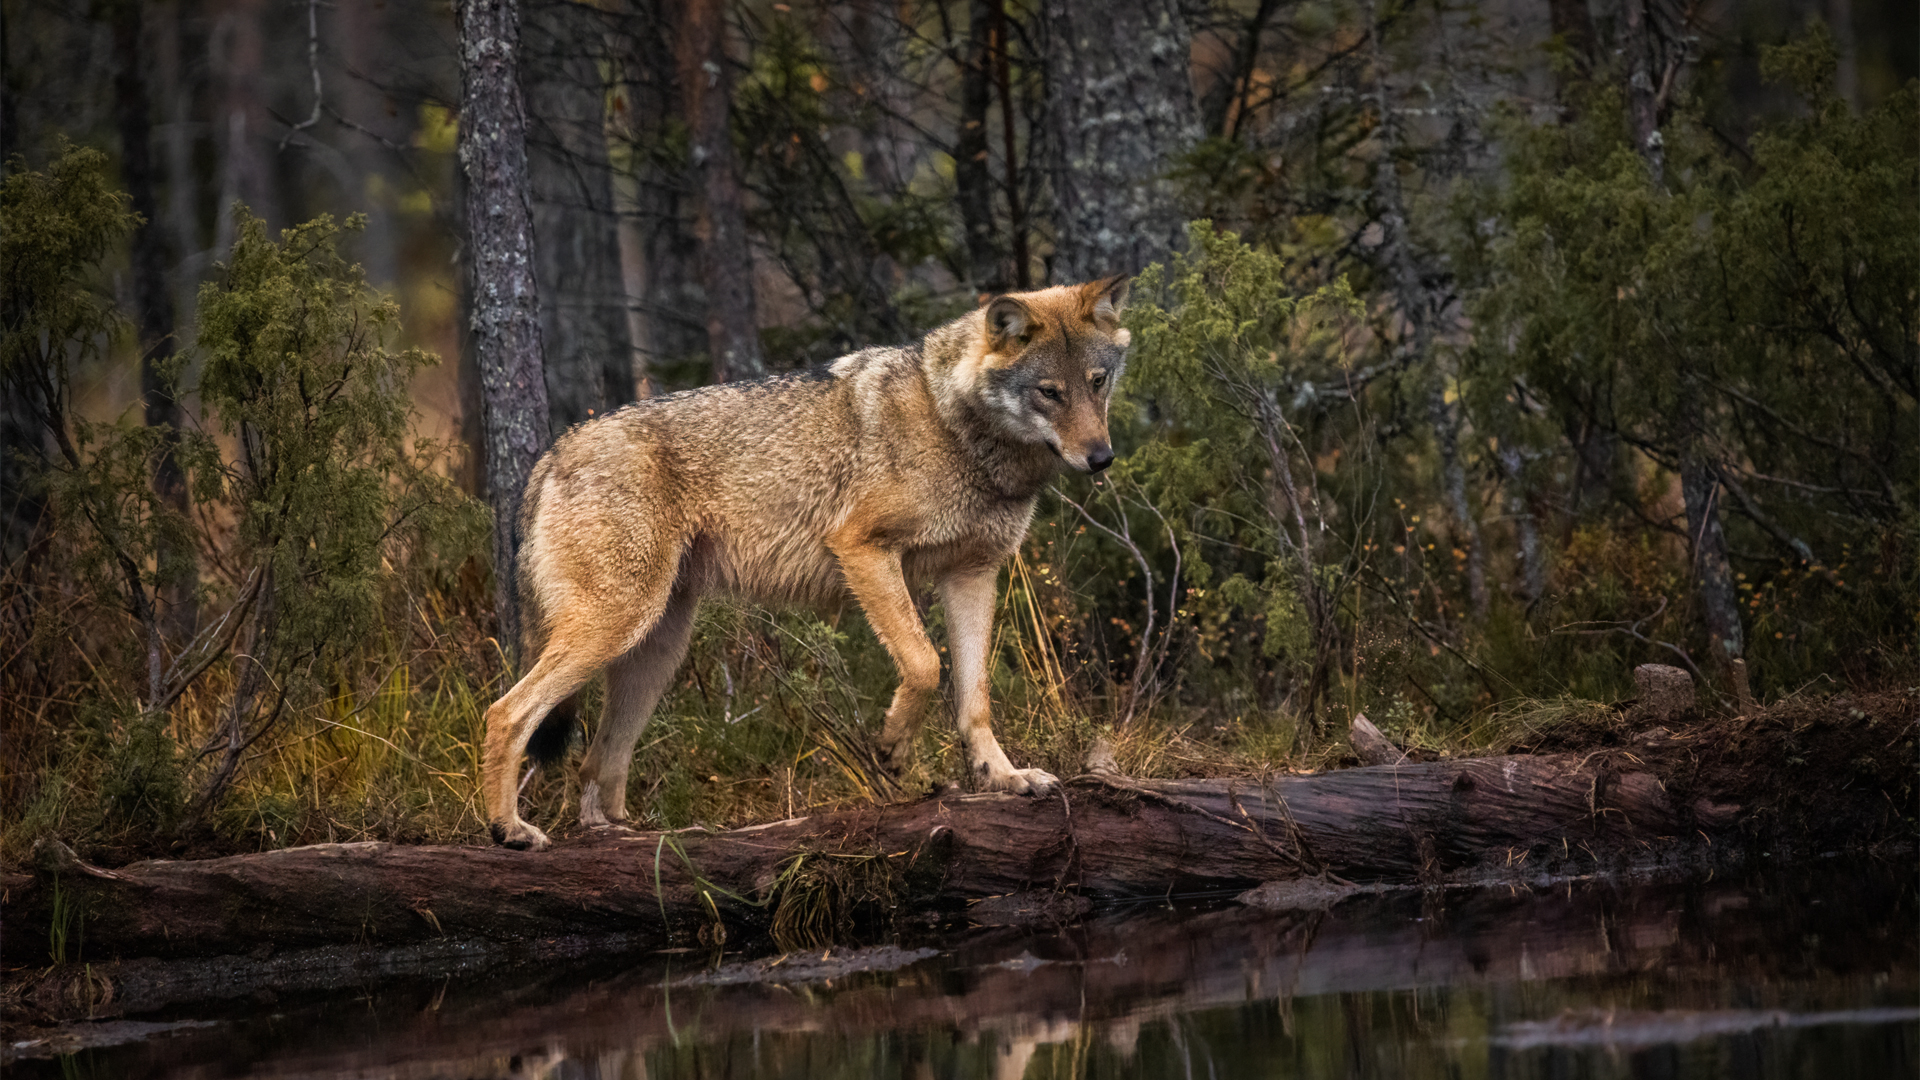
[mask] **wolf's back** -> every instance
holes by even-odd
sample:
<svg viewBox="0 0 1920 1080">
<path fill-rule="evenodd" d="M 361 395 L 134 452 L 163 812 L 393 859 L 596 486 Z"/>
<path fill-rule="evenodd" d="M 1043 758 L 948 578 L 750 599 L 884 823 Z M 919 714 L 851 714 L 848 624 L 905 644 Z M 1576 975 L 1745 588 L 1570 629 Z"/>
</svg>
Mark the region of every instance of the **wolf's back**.
<svg viewBox="0 0 1920 1080">
<path fill-rule="evenodd" d="M 516 555 L 522 665 L 531 665 L 546 645 L 549 618 L 539 587 L 541 564 L 559 556 L 541 547 L 541 517 L 559 514 L 562 520 L 583 510 L 635 526 L 646 524 L 668 531 L 723 512 L 727 502 L 763 507 L 767 496 L 821 479 L 799 459 L 847 456 L 855 439 L 841 393 L 851 387 L 823 367 L 746 383 L 722 384 L 636 402 L 569 429 L 541 457 L 529 474 L 519 512 L 521 542 Z M 868 350 L 872 355 L 900 356 L 901 350 Z"/>
</svg>

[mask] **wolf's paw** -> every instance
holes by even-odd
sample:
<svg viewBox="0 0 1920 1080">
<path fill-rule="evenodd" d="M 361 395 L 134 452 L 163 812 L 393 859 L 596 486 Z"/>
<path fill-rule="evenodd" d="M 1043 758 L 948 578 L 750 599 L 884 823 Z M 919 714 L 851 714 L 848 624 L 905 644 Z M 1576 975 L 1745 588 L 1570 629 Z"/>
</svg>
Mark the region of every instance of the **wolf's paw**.
<svg viewBox="0 0 1920 1080">
<path fill-rule="evenodd" d="M 589 828 L 599 828 L 611 825 L 624 825 L 628 816 L 623 802 L 604 806 L 600 786 L 590 781 L 583 784 L 580 799 L 580 821 L 582 826 Z"/>
<path fill-rule="evenodd" d="M 1057 790 L 1059 782 L 1055 776 L 1039 769 L 1015 769 L 1001 774 L 988 776 L 983 786 L 983 790 L 1016 793 L 1038 798 L 1049 796 Z"/>
<path fill-rule="evenodd" d="M 522 820 L 516 820 L 507 824 L 493 823 L 489 826 L 492 837 L 495 843 L 508 849 L 534 851 L 542 850 L 550 846 L 550 841 L 542 831 Z"/>
</svg>

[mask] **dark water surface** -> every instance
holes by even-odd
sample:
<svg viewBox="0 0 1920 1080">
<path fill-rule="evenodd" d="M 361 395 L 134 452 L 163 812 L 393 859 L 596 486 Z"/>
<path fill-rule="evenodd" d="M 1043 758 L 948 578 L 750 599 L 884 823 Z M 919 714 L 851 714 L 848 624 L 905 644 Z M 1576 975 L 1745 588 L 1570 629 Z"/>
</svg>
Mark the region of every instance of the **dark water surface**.
<svg viewBox="0 0 1920 1080">
<path fill-rule="evenodd" d="M 850 973 L 824 952 L 718 966 L 706 955 L 655 956 L 477 980 L 434 981 L 143 1019 L 182 1024 L 54 1060 L 15 1060 L 10 1075 L 81 1077 L 545 1077 L 586 1080 L 680 1077 L 992 1077 L 1905 1078 L 1920 1075 L 1920 915 L 1913 862 L 1859 866 L 1834 861 L 1786 872 L 1658 884 L 1612 881 L 1356 897 L 1324 912 L 1259 911 L 1234 905 L 1154 905 L 1111 911 L 1067 927 L 976 929 L 852 958 L 893 969 Z"/>
</svg>

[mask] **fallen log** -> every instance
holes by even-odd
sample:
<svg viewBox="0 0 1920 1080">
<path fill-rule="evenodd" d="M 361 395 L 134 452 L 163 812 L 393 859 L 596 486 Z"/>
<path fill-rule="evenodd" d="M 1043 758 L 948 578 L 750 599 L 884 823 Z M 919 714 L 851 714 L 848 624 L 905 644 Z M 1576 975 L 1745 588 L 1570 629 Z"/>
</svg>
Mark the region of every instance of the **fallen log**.
<svg viewBox="0 0 1920 1080">
<path fill-rule="evenodd" d="M 1265 1001 L 1284 1009 L 1318 996 L 1429 988 L 1485 988 L 1583 976 L 1620 979 L 1655 970 L 1674 983 L 1713 986 L 1734 970 L 1772 985 L 1806 978 L 1803 957 L 1776 944 L 1819 931 L 1827 961 L 1886 964 L 1886 929 L 1914 923 L 1913 898 L 1890 867 L 1859 895 L 1857 915 L 1837 922 L 1820 906 L 1770 904 L 1752 886 L 1725 879 L 1686 888 L 1616 879 L 1430 893 L 1403 891 L 1352 899 L 1331 911 L 1281 911 L 1241 906 L 1201 912 L 1142 904 L 1093 918 L 1062 934 L 1035 934 L 987 929 L 936 938 L 941 947 L 814 951 L 713 966 L 706 952 L 591 968 L 551 963 L 492 977 L 463 977 L 384 995 L 364 1007 L 378 1024 L 279 1023 L 268 1046 L 230 1025 L 175 1031 L 146 1045 L 139 1063 L 148 1073 L 182 1074 L 248 1045 L 253 1074 L 281 1076 L 502 1076 L 510 1058 L 543 1065 L 547 1075 L 621 1075 L 604 1064 L 614 1052 L 634 1058 L 692 1044 L 720 1046 L 732 1039 L 860 1040 L 878 1035 L 987 1041 L 1003 1063 L 1047 1042 L 1081 1037 L 1123 1047 L 1153 1021 Z M 118 991 L 94 1016 L 139 1014 L 181 1000 L 162 977 L 196 961 L 144 962 L 98 970 Z M 231 998 L 256 995 L 260 972 L 247 970 L 221 987 Z M 68 1050 L 57 1035 L 27 1052 L 41 1057 Z M 1894 978 L 1911 983 L 1911 965 L 1893 962 Z M 111 1073 L 111 1057 L 94 1062 L 96 1075 Z M 51 1033 L 20 1032 L 21 1042 Z"/>
<path fill-rule="evenodd" d="M 1615 769 L 1610 755 L 1540 755 L 1456 760 L 1224 780 L 1149 781 L 1096 773 L 1076 778 L 1049 800 L 991 794 L 938 796 L 915 802 L 834 812 L 728 831 L 597 831 L 534 854 L 481 846 L 401 846 L 383 843 L 330 844 L 202 861 L 148 861 L 106 871 L 53 849 L 35 878 L 10 882 L 4 904 L 7 963 L 43 963 L 50 930 L 84 943 L 86 958 L 244 954 L 353 944 L 380 948 L 429 942 L 526 942 L 577 935 L 616 934 L 634 948 L 675 944 L 740 929 L 767 930 L 788 941 L 826 940 L 858 909 L 895 913 L 1028 890 L 1075 890 L 1097 899 L 1225 889 L 1309 874 L 1361 881 L 1422 881 L 1464 869 L 1636 851 L 1695 831 L 1693 809 L 1673 807 L 1655 775 Z"/>
</svg>

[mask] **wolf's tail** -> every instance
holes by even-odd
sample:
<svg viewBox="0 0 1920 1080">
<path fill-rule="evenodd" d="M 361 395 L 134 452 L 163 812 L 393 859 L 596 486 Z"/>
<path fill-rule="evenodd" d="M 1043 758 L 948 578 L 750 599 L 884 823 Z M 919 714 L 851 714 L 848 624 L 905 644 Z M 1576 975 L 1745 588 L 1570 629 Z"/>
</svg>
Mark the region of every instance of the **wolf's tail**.
<svg viewBox="0 0 1920 1080">
<path fill-rule="evenodd" d="M 534 534 L 533 525 L 539 511 L 539 495 L 544 485 L 548 459 L 544 455 L 532 471 L 525 486 L 519 517 L 521 544 L 517 558 L 516 586 L 520 611 L 520 662 L 529 667 L 538 659 L 546 644 L 547 620 L 537 591 L 533 586 L 533 564 L 540 554 L 525 540 Z M 576 692 L 550 710 L 530 737 L 526 752 L 530 760 L 542 767 L 563 760 L 580 729 L 579 715 L 580 693 Z"/>
<path fill-rule="evenodd" d="M 562 762 L 580 729 L 579 714 L 580 694 L 576 692 L 557 705 L 546 715 L 530 737 L 526 751 L 529 759 L 539 767 Z"/>
</svg>

